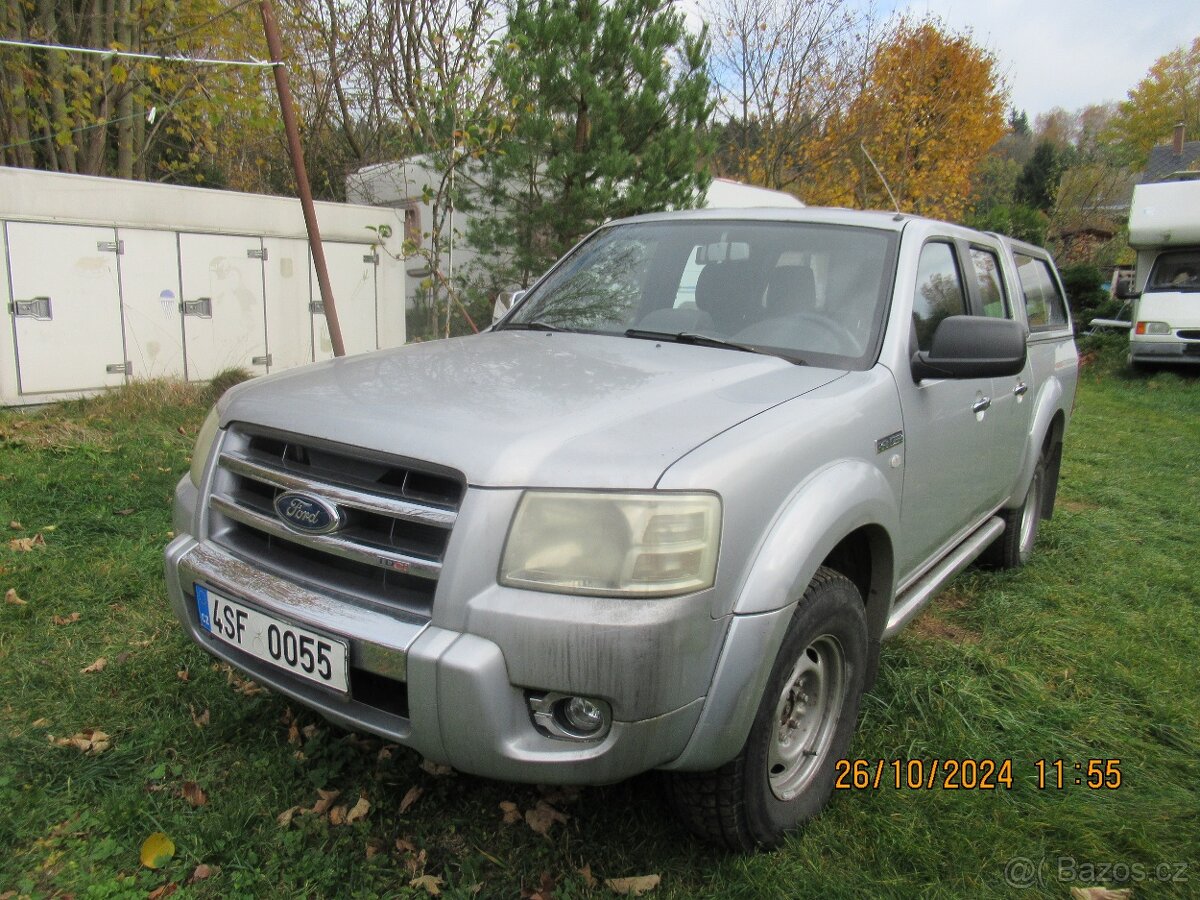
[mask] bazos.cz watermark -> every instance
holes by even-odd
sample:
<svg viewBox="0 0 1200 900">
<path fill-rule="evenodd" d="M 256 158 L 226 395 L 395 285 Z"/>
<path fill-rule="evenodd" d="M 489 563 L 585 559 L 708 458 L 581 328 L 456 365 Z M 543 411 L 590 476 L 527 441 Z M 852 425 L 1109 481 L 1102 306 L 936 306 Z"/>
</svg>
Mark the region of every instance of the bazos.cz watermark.
<svg viewBox="0 0 1200 900">
<path fill-rule="evenodd" d="M 1154 863 L 1098 861 L 1081 861 L 1069 856 L 1057 856 L 1035 860 L 1027 857 L 1014 857 L 1006 861 L 1003 872 L 1004 882 L 1011 887 L 1021 889 L 1060 884 L 1085 886 L 1092 885 L 1121 885 L 1147 883 L 1185 884 L 1190 881 L 1190 863 L 1185 861 Z"/>
</svg>

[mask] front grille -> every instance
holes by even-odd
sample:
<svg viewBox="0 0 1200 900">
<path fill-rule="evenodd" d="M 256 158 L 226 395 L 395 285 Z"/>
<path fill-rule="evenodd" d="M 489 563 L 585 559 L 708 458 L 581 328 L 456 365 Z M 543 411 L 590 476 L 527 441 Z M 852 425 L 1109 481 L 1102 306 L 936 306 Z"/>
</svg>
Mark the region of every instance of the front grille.
<svg viewBox="0 0 1200 900">
<path fill-rule="evenodd" d="M 466 485 L 459 473 L 430 464 L 397 458 L 344 445 L 247 426 L 234 426 L 224 438 L 209 500 L 211 538 L 243 560 L 314 589 L 362 603 L 396 609 L 428 618 L 449 538 Z M 333 535 L 298 534 L 284 525 L 274 510 L 275 498 L 286 490 L 313 494 L 338 507 L 344 515 L 344 523 Z"/>
<path fill-rule="evenodd" d="M 1200 340 L 1200 329 L 1190 329 L 1188 330 L 1178 330 L 1176 333 L 1179 338 L 1190 340 Z"/>
</svg>

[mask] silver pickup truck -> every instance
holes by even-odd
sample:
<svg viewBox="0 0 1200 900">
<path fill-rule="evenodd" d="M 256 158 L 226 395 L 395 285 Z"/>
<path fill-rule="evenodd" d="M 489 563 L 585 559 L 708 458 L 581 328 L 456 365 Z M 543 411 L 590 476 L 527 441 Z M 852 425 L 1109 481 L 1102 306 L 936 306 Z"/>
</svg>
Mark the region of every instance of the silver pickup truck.
<svg viewBox="0 0 1200 900">
<path fill-rule="evenodd" d="M 614 222 L 596 231 L 558 263 L 487 333 L 322 363 L 241 385 L 226 394 L 201 429 L 191 473 L 179 483 L 165 573 L 173 609 L 189 635 L 208 652 L 349 728 L 375 733 L 466 772 L 498 779 L 544 783 L 605 783 L 661 768 L 682 819 L 701 837 L 738 850 L 770 845 L 823 807 L 879 662 L 881 641 L 895 634 L 955 574 L 976 559 L 1011 568 L 1028 560 L 1041 520 L 1053 512 L 1062 445 L 1077 381 L 1077 356 L 1061 283 L 1043 249 L 908 215 L 798 209 L 667 213 Z"/>
</svg>

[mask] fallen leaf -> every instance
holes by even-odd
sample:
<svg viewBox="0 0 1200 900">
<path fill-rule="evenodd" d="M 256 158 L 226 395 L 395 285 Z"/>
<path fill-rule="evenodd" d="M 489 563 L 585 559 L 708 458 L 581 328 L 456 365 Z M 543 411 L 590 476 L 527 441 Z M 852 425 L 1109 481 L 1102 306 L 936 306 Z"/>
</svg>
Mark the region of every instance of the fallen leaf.
<svg viewBox="0 0 1200 900">
<path fill-rule="evenodd" d="M 80 674 L 91 674 L 98 673 L 104 670 L 107 665 L 107 661 L 105 657 L 100 657 L 91 664 L 80 670 Z"/>
<path fill-rule="evenodd" d="M 503 801 L 498 805 L 503 812 L 503 824 L 514 824 L 522 820 L 522 815 L 516 803 L 509 801 Z"/>
<path fill-rule="evenodd" d="M 466 887 L 465 889 L 467 893 L 473 896 L 479 894 L 482 890 L 484 886 L 484 882 L 478 882 Z"/>
<path fill-rule="evenodd" d="M 319 730 L 317 724 L 311 724 L 300 730 L 305 740 L 312 740 L 318 734 Z"/>
<path fill-rule="evenodd" d="M 27 605 L 27 601 L 19 597 L 15 589 L 9 588 L 5 594 L 5 600 L 6 604 L 20 606 Z"/>
<path fill-rule="evenodd" d="M 53 624 L 57 626 L 63 626 L 72 624 L 79 621 L 81 618 L 81 613 L 77 612 L 73 612 L 68 616 L 53 615 L 52 620 Z"/>
<path fill-rule="evenodd" d="M 180 886 L 175 882 L 169 882 L 152 891 L 147 896 L 147 900 L 163 900 L 176 892 Z"/>
<path fill-rule="evenodd" d="M 1121 889 L 1113 889 L 1102 887 L 1088 887 L 1084 888 L 1072 887 L 1070 892 L 1072 900 L 1127 900 L 1132 897 L 1132 889 L 1125 888 Z"/>
<path fill-rule="evenodd" d="M 194 781 L 188 781 L 183 784 L 181 792 L 182 797 L 193 807 L 200 807 L 206 805 L 208 801 L 207 795 L 201 787 Z"/>
<path fill-rule="evenodd" d="M 546 836 L 555 822 L 567 823 L 569 817 L 555 809 L 543 801 L 539 801 L 535 808 L 526 811 L 525 820 L 529 827 L 536 833 Z"/>
<path fill-rule="evenodd" d="M 413 806 L 423 793 L 423 789 L 414 785 L 406 793 L 402 799 L 399 808 L 399 814 L 403 815 L 407 810 Z"/>
<path fill-rule="evenodd" d="M 419 888 L 423 889 L 432 896 L 437 896 L 441 894 L 440 886 L 443 882 L 440 877 L 433 875 L 423 875 L 413 879 L 409 883 L 409 887 Z"/>
<path fill-rule="evenodd" d="M 51 724 L 47 718 L 39 718 L 31 723 L 31 727 L 37 728 L 41 728 Z"/>
<path fill-rule="evenodd" d="M 9 548 L 16 552 L 31 552 L 35 549 L 44 548 L 46 544 L 44 537 L 41 533 L 37 533 L 33 537 L 13 539 L 9 541 Z"/>
<path fill-rule="evenodd" d="M 361 796 L 356 803 L 350 810 L 346 817 L 346 823 L 351 824 L 365 818 L 370 810 L 371 805 L 365 796 Z"/>
<path fill-rule="evenodd" d="M 622 895 L 639 896 L 644 893 L 653 890 L 660 884 L 661 878 L 657 873 L 650 875 L 605 879 L 605 885 L 615 893 Z"/>
<path fill-rule="evenodd" d="M 132 515 L 136 510 L 135 508 L 124 508 L 126 509 L 115 510 L 113 515 L 124 517 Z"/>
<path fill-rule="evenodd" d="M 338 826 L 345 824 L 347 812 L 347 807 L 344 805 L 333 807 L 329 812 L 329 820 L 331 825 Z"/>
<path fill-rule="evenodd" d="M 589 864 L 587 864 L 578 870 L 578 873 L 582 878 L 585 884 L 589 888 L 594 888 L 598 886 L 598 881 L 593 875 Z"/>
<path fill-rule="evenodd" d="M 176 674 L 177 679 L 185 683 L 190 681 L 190 673 L 188 669 L 184 668 L 185 669 L 178 670 Z"/>
<path fill-rule="evenodd" d="M 186 884 L 190 885 L 200 881 L 208 879 L 219 872 L 219 868 L 210 866 L 206 864 L 198 864 L 187 880 Z"/>
<path fill-rule="evenodd" d="M 23 530 L 23 526 L 20 522 L 16 520 L 12 520 L 9 524 L 9 528 L 13 530 Z"/>
<path fill-rule="evenodd" d="M 368 861 L 372 859 L 383 851 L 384 847 L 382 840 L 375 838 L 368 840 L 365 846 L 365 857 Z"/>
<path fill-rule="evenodd" d="M 289 725 L 288 737 L 287 737 L 289 744 L 300 745 L 302 741 L 301 735 L 299 729 L 294 721 Z"/>
<path fill-rule="evenodd" d="M 406 837 L 399 837 L 395 839 L 395 848 L 399 851 L 406 853 L 416 853 L 416 847 Z"/>
<path fill-rule="evenodd" d="M 386 745 L 380 749 L 377 756 L 377 762 L 381 762 L 386 760 L 392 758 L 392 745 Z"/>
<path fill-rule="evenodd" d="M 338 790 L 326 790 L 318 789 L 319 798 L 316 804 L 311 808 L 310 812 L 318 815 L 322 815 L 328 811 L 333 802 L 342 793 Z"/>
<path fill-rule="evenodd" d="M 189 705 L 192 719 L 196 727 L 201 728 L 210 724 L 210 711 L 207 707 L 199 714 L 196 713 L 193 706 Z"/>
<path fill-rule="evenodd" d="M 112 744 L 110 736 L 98 729 L 87 729 L 71 737 L 55 739 L 51 734 L 47 736 L 56 746 L 66 747 L 71 745 L 85 754 L 98 755 L 109 749 Z"/>
<path fill-rule="evenodd" d="M 414 855 L 409 855 L 404 861 L 405 866 L 408 871 L 414 878 L 423 875 L 427 857 L 425 849 L 422 849 Z"/>
<path fill-rule="evenodd" d="M 428 759 L 423 759 L 420 768 L 427 773 L 436 777 L 441 777 L 451 775 L 455 772 L 452 767 L 434 762 Z"/>
<path fill-rule="evenodd" d="M 162 866 L 172 858 L 175 852 L 175 846 L 172 840 L 163 832 L 155 832 L 145 839 L 142 845 L 140 853 L 140 862 L 147 868 L 156 869 Z"/>
<path fill-rule="evenodd" d="M 278 825 L 283 828 L 287 828 L 296 814 L 305 811 L 301 806 L 293 806 L 277 815 L 277 821 Z"/>
</svg>

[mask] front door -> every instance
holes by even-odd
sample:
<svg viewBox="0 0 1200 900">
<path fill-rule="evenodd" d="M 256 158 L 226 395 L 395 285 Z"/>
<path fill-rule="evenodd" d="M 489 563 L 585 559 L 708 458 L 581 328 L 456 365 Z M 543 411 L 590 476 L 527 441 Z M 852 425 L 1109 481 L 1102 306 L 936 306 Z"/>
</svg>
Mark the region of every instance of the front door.
<svg viewBox="0 0 1200 900">
<path fill-rule="evenodd" d="M 242 368 L 254 374 L 264 373 L 268 365 L 264 292 L 263 250 L 261 238 L 204 234 L 181 234 L 179 238 L 184 344 L 188 379 L 206 381 L 227 368 Z"/>
</svg>

